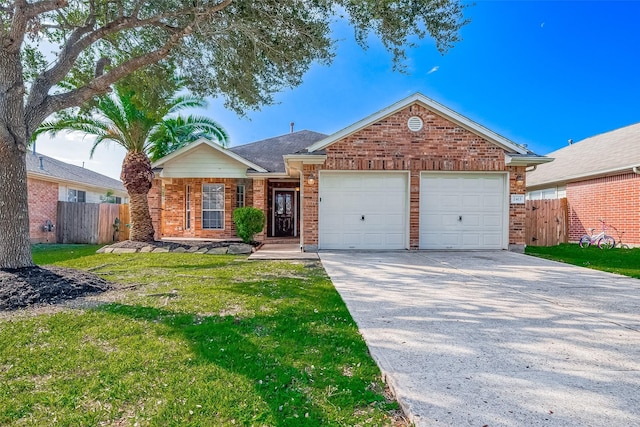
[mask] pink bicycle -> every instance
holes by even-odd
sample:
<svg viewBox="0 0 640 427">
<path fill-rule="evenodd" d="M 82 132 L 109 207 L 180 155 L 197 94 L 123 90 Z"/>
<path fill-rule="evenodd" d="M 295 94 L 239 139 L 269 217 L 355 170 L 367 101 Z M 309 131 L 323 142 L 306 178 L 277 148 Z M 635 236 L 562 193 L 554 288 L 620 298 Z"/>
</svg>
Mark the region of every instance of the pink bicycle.
<svg viewBox="0 0 640 427">
<path fill-rule="evenodd" d="M 595 228 L 589 228 L 590 234 L 586 234 L 581 237 L 579 243 L 580 247 L 583 248 L 589 247 L 590 245 L 597 244 L 600 249 L 610 249 L 615 247 L 615 242 L 614 238 L 606 234 L 607 225 L 603 219 L 598 220 L 602 223 L 602 231 L 596 235 L 594 235 Z"/>
</svg>

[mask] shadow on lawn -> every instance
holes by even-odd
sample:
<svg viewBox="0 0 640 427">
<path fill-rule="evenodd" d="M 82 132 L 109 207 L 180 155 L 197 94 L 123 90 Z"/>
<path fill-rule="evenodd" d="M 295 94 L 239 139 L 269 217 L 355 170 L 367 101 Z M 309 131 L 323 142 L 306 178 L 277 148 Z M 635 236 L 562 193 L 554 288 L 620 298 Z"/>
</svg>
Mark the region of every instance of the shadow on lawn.
<svg viewBox="0 0 640 427">
<path fill-rule="evenodd" d="M 269 409 L 269 414 L 262 413 L 254 420 L 251 413 L 244 415 L 239 407 L 242 402 L 227 402 L 227 406 L 238 406 L 220 414 L 229 419 L 218 419 L 223 423 L 246 416 L 240 423 L 267 423 L 278 426 L 297 425 L 322 425 L 339 423 L 353 419 L 354 413 L 359 412 L 364 419 L 371 418 L 372 402 L 384 405 L 385 399 L 380 388 L 370 386 L 379 379 L 377 367 L 367 355 L 367 348 L 349 317 L 345 318 L 343 310 L 323 312 L 302 313 L 294 308 L 279 310 L 276 314 L 242 318 L 231 316 L 201 316 L 148 307 L 113 304 L 101 307 L 101 311 L 142 321 L 158 323 L 170 328 L 169 334 L 185 340 L 194 352 L 195 357 L 191 364 L 212 364 L 232 373 L 240 375 L 253 385 L 244 397 L 254 400 L 258 396 Z M 198 388 L 198 382 L 226 380 L 211 377 L 198 379 L 192 388 Z M 186 397 L 202 391 L 198 389 L 194 391 L 182 390 Z M 215 408 L 208 408 L 213 412 L 220 412 Z"/>
</svg>

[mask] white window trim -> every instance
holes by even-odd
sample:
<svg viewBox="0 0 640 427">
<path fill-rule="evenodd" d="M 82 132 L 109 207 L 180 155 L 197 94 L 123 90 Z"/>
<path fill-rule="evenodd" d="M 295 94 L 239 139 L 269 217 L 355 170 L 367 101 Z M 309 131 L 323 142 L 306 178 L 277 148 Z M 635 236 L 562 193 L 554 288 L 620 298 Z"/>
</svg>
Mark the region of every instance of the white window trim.
<svg viewBox="0 0 640 427">
<path fill-rule="evenodd" d="M 185 229 L 190 231 L 191 227 L 191 186 L 186 184 L 185 189 Z"/>
<path fill-rule="evenodd" d="M 236 187 L 236 207 L 238 208 L 247 206 L 246 205 L 246 188 L 245 184 L 238 184 Z M 242 195 L 242 203 L 240 206 L 239 200 L 239 196 Z M 242 192 L 240 194 L 239 189 L 242 188 Z"/>
<path fill-rule="evenodd" d="M 225 230 L 225 201 L 226 192 L 225 194 L 226 189 L 224 184 L 216 183 L 202 183 L 202 192 L 204 195 L 204 185 L 217 185 L 221 186 L 223 198 L 222 203 L 222 209 L 206 209 L 205 211 L 204 204 L 204 197 L 202 197 L 201 207 L 202 209 L 202 215 L 201 219 L 202 223 L 202 230 Z M 204 211 L 211 212 L 222 212 L 222 228 L 204 228 Z"/>
</svg>

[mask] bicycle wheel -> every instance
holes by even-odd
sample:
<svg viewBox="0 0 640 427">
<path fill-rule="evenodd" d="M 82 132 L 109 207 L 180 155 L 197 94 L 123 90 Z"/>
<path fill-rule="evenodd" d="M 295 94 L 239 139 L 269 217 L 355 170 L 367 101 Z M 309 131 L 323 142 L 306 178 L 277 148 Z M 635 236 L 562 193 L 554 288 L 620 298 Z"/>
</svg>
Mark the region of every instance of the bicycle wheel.
<svg viewBox="0 0 640 427">
<path fill-rule="evenodd" d="M 590 236 L 586 235 L 584 235 L 580 238 L 579 243 L 579 244 L 581 248 L 585 248 L 589 247 L 591 243 L 591 240 Z"/>
<path fill-rule="evenodd" d="M 599 239 L 597 244 L 600 249 L 610 249 L 614 247 L 615 245 L 615 241 L 613 237 L 606 235 Z"/>
</svg>

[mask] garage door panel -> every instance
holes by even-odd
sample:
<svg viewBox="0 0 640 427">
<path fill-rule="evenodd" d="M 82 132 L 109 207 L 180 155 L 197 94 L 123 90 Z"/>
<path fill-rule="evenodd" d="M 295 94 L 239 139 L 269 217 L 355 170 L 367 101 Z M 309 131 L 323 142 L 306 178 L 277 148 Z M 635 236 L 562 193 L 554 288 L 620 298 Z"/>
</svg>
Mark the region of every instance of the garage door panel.
<svg viewBox="0 0 640 427">
<path fill-rule="evenodd" d="M 503 249 L 506 217 L 506 174 L 451 173 L 445 174 L 426 173 L 421 176 L 420 185 L 420 248 L 427 249 Z"/>
<path fill-rule="evenodd" d="M 468 194 L 459 196 L 459 206 L 462 206 L 463 209 L 467 210 L 471 209 L 476 210 L 482 207 L 483 203 L 482 198 L 478 195 Z"/>
<path fill-rule="evenodd" d="M 462 248 L 476 248 L 482 246 L 482 236 L 477 232 L 466 232 L 461 235 L 462 239 Z"/>
<path fill-rule="evenodd" d="M 502 217 L 499 215 L 485 215 L 481 218 L 483 219 L 483 223 L 482 225 L 486 227 L 494 227 L 498 228 L 502 226 Z"/>
<path fill-rule="evenodd" d="M 470 228 L 474 229 L 480 226 L 482 221 L 482 216 L 478 215 L 466 214 L 460 222 L 463 229 L 465 228 L 469 229 Z"/>
<path fill-rule="evenodd" d="M 320 174 L 319 185 L 319 248 L 324 249 L 406 249 L 407 236 L 406 238 L 408 216 L 407 173 L 381 173 L 375 172 L 337 173 L 327 172 Z"/>
</svg>

